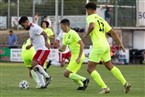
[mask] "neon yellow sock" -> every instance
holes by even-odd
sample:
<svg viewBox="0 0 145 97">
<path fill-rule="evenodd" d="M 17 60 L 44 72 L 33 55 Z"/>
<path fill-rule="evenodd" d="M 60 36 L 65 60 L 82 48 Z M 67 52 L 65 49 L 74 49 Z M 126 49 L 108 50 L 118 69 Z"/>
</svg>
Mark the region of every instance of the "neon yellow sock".
<svg viewBox="0 0 145 97">
<path fill-rule="evenodd" d="M 81 87 L 83 87 L 83 85 L 84 85 L 82 81 L 78 80 L 75 80 L 73 81 Z"/>
<path fill-rule="evenodd" d="M 111 70 L 111 71 L 116 78 L 121 81 L 122 84 L 125 85 L 126 81 L 120 70 L 116 67 L 114 66 Z"/>
<path fill-rule="evenodd" d="M 96 81 L 94 82 L 97 82 L 100 87 L 101 85 L 101 88 L 107 88 L 107 86 L 102 79 L 99 73 L 95 70 L 91 73 L 92 78 Z"/>
<path fill-rule="evenodd" d="M 70 73 L 69 78 L 73 80 L 77 80 L 84 81 L 86 78 L 75 73 Z"/>
<path fill-rule="evenodd" d="M 45 67 L 47 67 L 47 63 L 45 62 L 43 66 L 44 69 L 48 69 Z"/>
</svg>

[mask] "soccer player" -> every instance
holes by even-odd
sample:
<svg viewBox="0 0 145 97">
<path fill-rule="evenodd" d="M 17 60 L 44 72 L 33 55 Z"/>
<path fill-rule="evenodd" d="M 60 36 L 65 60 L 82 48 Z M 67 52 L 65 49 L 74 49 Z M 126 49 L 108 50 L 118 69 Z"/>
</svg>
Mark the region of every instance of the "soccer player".
<svg viewBox="0 0 145 97">
<path fill-rule="evenodd" d="M 76 32 L 70 28 L 70 21 L 68 19 L 64 19 L 60 22 L 61 26 L 61 30 L 62 28 L 63 32 L 67 33 L 63 36 L 63 46 L 58 50 L 62 52 L 65 51 L 67 44 L 68 46 L 69 47 L 72 54 L 70 61 L 66 68 L 64 72 L 64 76 L 71 79 L 72 80 L 78 84 L 80 86 L 76 89 L 79 90 L 85 90 L 87 88 L 89 81 L 89 79 L 84 77 L 77 74 L 77 71 L 80 69 L 85 57 L 83 52 L 84 46 L 84 45 L 81 39 L 77 33 L 78 32 Z"/>
<path fill-rule="evenodd" d="M 32 70 L 32 63 L 31 65 L 32 61 L 32 60 L 36 52 L 35 51 L 33 45 L 30 49 L 26 49 L 27 46 L 31 44 L 30 38 L 29 38 L 23 43 L 22 48 L 22 50 L 21 55 L 25 65 L 29 70 L 31 72 L 29 73 L 30 77 L 32 77 L 37 84 L 36 88 L 40 88 L 41 90 L 41 86 L 42 88 L 45 84 L 44 79 L 43 81 L 43 77 L 37 70 L 36 73 Z"/>
<path fill-rule="evenodd" d="M 121 72 L 118 68 L 111 63 L 110 50 L 110 48 L 106 38 L 105 33 L 110 33 L 111 35 L 116 41 L 119 45 L 121 49 L 125 52 L 125 49 L 118 35 L 110 26 L 105 20 L 96 14 L 96 4 L 94 3 L 87 3 L 85 7 L 88 14 L 87 19 L 86 17 L 88 27 L 88 31 L 86 32 L 86 36 L 89 35 L 90 35 L 93 46 L 89 56 L 88 67 L 87 71 L 96 82 L 102 88 L 100 92 L 100 94 L 102 94 L 109 93 L 110 91 L 109 87 L 105 84 L 101 77 L 99 73 L 95 70 L 97 63 L 99 63 L 101 59 L 102 59 L 106 68 L 111 71 L 114 76 L 119 80 L 120 80 L 125 89 L 125 93 L 128 93 L 130 89 L 131 85 L 126 81 Z"/>
<path fill-rule="evenodd" d="M 65 62 L 66 58 L 69 62 L 70 61 L 71 55 L 71 53 L 68 47 L 69 46 L 67 46 L 65 51 L 63 52 L 58 52 L 59 58 L 59 62 L 53 60 L 52 62 L 51 59 L 48 63 L 47 68 L 51 65 L 59 66 L 63 67 L 65 64 Z M 62 44 L 63 37 L 65 33 L 61 32 L 60 32 L 52 46 L 54 48 L 59 48 L 63 45 Z"/>
<path fill-rule="evenodd" d="M 50 52 L 49 47 L 50 49 L 50 45 L 48 44 L 47 35 L 42 29 L 41 27 L 40 27 L 36 24 L 29 22 L 28 18 L 26 16 L 22 16 L 19 21 L 19 24 L 25 29 L 29 31 L 29 35 L 31 40 L 31 44 L 26 47 L 26 49 L 30 49 L 33 45 L 36 51 L 36 54 L 34 56 L 32 60 L 32 70 L 33 68 L 34 72 L 38 72 L 45 77 L 45 85 L 41 88 L 46 88 L 50 82 L 51 80 L 51 78 L 46 72 L 43 68 L 44 63 L 46 60 Z"/>
</svg>

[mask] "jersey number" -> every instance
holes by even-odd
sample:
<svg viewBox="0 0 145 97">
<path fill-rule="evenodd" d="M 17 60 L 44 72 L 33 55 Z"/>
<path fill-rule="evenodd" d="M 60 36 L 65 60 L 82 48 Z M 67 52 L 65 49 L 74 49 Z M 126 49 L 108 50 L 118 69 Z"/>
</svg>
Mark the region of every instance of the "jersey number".
<svg viewBox="0 0 145 97">
<path fill-rule="evenodd" d="M 104 32 L 104 26 L 103 22 L 102 22 L 99 20 L 97 20 L 97 21 L 99 25 L 99 30 L 100 32 Z"/>
</svg>

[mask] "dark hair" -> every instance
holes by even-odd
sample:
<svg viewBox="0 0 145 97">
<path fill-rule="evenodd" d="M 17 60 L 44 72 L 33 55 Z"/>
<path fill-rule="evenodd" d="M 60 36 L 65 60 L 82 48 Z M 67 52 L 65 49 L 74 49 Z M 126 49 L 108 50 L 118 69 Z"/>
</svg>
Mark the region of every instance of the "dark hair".
<svg viewBox="0 0 145 97">
<path fill-rule="evenodd" d="M 62 19 L 60 23 L 70 26 L 70 21 L 67 19 L 63 19 L 63 21 Z"/>
<path fill-rule="evenodd" d="M 28 20 L 29 19 L 25 16 L 22 16 L 19 20 L 19 24 L 21 24 Z"/>
<path fill-rule="evenodd" d="M 13 31 L 11 30 L 8 31 L 11 33 L 13 33 Z"/>
<path fill-rule="evenodd" d="M 41 28 L 43 23 L 44 22 L 46 23 L 46 28 L 48 28 L 49 24 L 49 22 L 45 21 L 43 21 L 41 23 Z"/>
<path fill-rule="evenodd" d="M 85 6 L 86 9 L 91 9 L 96 10 L 97 7 L 95 3 L 89 2 L 91 3 L 87 3 Z"/>
<path fill-rule="evenodd" d="M 44 18 L 48 17 L 49 16 L 45 15 Z"/>
</svg>

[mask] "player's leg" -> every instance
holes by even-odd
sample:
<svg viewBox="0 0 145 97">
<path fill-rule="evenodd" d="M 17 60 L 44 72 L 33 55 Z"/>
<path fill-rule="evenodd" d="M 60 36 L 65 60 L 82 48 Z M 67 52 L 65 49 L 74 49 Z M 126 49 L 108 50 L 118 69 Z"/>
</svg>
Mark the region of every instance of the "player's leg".
<svg viewBox="0 0 145 97">
<path fill-rule="evenodd" d="M 88 72 L 98 85 L 102 88 L 100 92 L 98 93 L 103 94 L 111 92 L 110 91 L 110 90 L 103 80 L 100 75 L 96 70 L 96 64 L 99 63 L 100 60 L 102 55 L 103 51 L 97 51 L 96 49 L 92 49 L 92 50 L 89 56 L 88 68 L 87 69 Z"/>
<path fill-rule="evenodd" d="M 115 66 L 112 64 L 110 54 L 110 49 L 108 48 L 102 59 L 103 59 L 105 67 L 112 72 L 113 75 L 119 80 L 120 80 L 123 85 L 124 85 L 125 89 L 125 93 L 128 93 L 130 89 L 131 85 L 126 81 L 123 75 L 119 69 Z"/>
<path fill-rule="evenodd" d="M 24 61 L 24 63 L 27 68 L 32 68 L 32 63 L 31 65 L 34 54 L 33 52 L 25 52 L 21 54 L 22 58 Z M 39 74 L 38 76 L 34 70 L 30 70 L 31 75 L 33 79 L 36 83 L 38 85 L 36 87 L 40 86 L 39 87 L 39 88 L 44 87 L 45 82 L 43 85 L 41 80 L 39 76 Z"/>
<path fill-rule="evenodd" d="M 47 86 L 50 82 L 51 78 L 43 68 L 44 62 L 46 61 L 47 57 L 48 56 L 50 51 L 48 50 L 38 50 L 34 56 L 33 59 L 32 64 L 34 72 L 35 71 L 37 71 L 41 74 L 46 78 L 46 88 Z"/>
<path fill-rule="evenodd" d="M 70 62 L 66 68 L 66 70 L 64 72 L 64 76 L 71 79 L 79 85 L 78 91 L 79 90 L 85 90 L 86 89 L 89 82 L 89 79 L 86 78 L 75 73 L 80 69 L 84 59 L 84 55 L 81 59 L 81 62 L 78 64 L 77 64 L 75 59 L 76 59 L 77 56 L 72 56 L 71 60 L 70 61 Z"/>
<path fill-rule="evenodd" d="M 60 66 L 61 66 L 61 63 L 55 60 L 49 60 L 47 65 L 47 69 L 51 66 L 49 65 Z M 59 61 L 60 59 L 60 53 L 59 55 L 60 51 L 58 54 L 59 56 Z"/>
<path fill-rule="evenodd" d="M 43 77 L 40 73 L 36 71 L 36 72 L 33 70 L 31 70 L 31 73 L 32 77 L 37 84 L 36 88 L 41 88 L 39 89 L 43 88 L 47 88 L 45 86 L 45 83 Z"/>
</svg>

